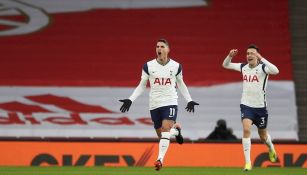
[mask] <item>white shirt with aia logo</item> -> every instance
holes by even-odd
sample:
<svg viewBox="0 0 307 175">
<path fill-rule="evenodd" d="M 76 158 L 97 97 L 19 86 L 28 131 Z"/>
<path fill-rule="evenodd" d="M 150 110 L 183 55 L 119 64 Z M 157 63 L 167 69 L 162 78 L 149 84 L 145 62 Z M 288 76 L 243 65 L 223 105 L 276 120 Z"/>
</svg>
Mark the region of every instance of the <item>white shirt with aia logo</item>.
<svg viewBox="0 0 307 175">
<path fill-rule="evenodd" d="M 241 74 L 242 72 L 243 86 L 243 90 L 241 100 L 241 104 L 248 106 L 257 108 L 266 106 L 266 101 L 265 92 L 268 79 L 268 74 L 264 71 L 265 65 L 263 64 L 259 64 L 255 67 L 254 68 L 250 68 L 248 64 L 241 64 L 242 68 Z"/>
<path fill-rule="evenodd" d="M 258 64 L 255 68 L 250 68 L 248 64 L 238 63 L 232 63 L 231 61 L 232 57 L 226 57 L 223 63 L 223 67 L 229 69 L 235 70 L 241 72 L 242 74 L 243 86 L 243 90 L 241 100 L 241 104 L 243 104 L 250 107 L 259 108 L 266 107 L 266 88 L 269 74 L 273 74 L 274 75 L 279 73 L 279 72 L 278 68 L 267 60 L 263 58 L 261 59 L 262 63 Z"/>
<path fill-rule="evenodd" d="M 156 59 L 154 59 L 144 64 L 142 71 L 141 81 L 138 87 L 134 90 L 133 94 L 128 98 L 133 101 L 143 92 L 146 86 L 148 80 L 150 84 L 149 105 L 149 109 L 152 110 L 164 106 L 174 105 L 178 105 L 178 100 L 177 102 L 178 97 L 176 85 L 177 85 L 179 89 L 187 101 L 192 101 L 191 97 L 184 82 L 183 83 L 182 69 L 181 65 L 177 62 L 171 59 L 169 61 L 166 65 L 162 65 L 158 63 Z"/>
</svg>

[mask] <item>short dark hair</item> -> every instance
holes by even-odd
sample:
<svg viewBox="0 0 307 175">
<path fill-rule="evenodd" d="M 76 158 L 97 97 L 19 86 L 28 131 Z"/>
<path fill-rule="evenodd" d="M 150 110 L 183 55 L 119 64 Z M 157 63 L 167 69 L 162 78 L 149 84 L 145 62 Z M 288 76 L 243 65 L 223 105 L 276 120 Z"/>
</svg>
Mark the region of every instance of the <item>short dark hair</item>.
<svg viewBox="0 0 307 175">
<path fill-rule="evenodd" d="M 167 40 L 162 38 L 161 38 L 156 42 L 162 42 L 165 43 L 169 48 L 169 44 Z"/>
<path fill-rule="evenodd" d="M 259 47 L 258 49 L 257 45 L 253 44 L 250 44 L 248 47 L 248 49 L 253 48 L 251 49 L 256 49 L 258 53 L 259 51 Z"/>
</svg>

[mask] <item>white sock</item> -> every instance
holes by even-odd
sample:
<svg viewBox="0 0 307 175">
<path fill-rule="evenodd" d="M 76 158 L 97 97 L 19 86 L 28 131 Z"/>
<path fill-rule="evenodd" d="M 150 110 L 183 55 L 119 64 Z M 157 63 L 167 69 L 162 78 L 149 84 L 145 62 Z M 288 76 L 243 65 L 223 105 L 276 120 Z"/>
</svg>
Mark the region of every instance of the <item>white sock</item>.
<svg viewBox="0 0 307 175">
<path fill-rule="evenodd" d="M 158 161 L 159 159 L 162 163 L 164 158 L 164 157 L 168 149 L 170 142 L 170 136 L 171 136 L 170 132 L 162 132 L 161 134 L 161 138 L 159 144 L 159 150 Z"/>
<path fill-rule="evenodd" d="M 267 134 L 267 138 L 265 142 L 265 143 L 271 152 L 271 150 L 274 150 L 274 146 L 272 142 L 271 137 L 269 134 Z"/>
<path fill-rule="evenodd" d="M 170 131 L 170 136 L 178 136 L 179 132 L 177 129 L 173 128 L 171 128 Z"/>
<path fill-rule="evenodd" d="M 245 161 L 246 163 L 250 163 L 251 161 L 250 157 L 251 145 L 251 139 L 249 138 L 242 138 L 243 151 L 244 153 Z"/>
</svg>

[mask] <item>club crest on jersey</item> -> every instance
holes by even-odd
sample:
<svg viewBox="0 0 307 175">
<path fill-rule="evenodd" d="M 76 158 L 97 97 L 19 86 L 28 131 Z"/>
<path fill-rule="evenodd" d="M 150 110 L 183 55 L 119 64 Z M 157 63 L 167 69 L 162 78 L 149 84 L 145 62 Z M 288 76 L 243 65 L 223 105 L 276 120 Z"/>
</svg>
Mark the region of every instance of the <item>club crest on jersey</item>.
<svg viewBox="0 0 307 175">
<path fill-rule="evenodd" d="M 253 81 L 258 82 L 259 82 L 258 77 L 255 75 L 244 75 L 243 77 L 243 81 L 250 82 L 255 82 Z"/>
<path fill-rule="evenodd" d="M 171 85 L 171 81 L 170 78 L 155 78 L 154 84 L 161 85 L 169 85 L 167 84 Z"/>
</svg>

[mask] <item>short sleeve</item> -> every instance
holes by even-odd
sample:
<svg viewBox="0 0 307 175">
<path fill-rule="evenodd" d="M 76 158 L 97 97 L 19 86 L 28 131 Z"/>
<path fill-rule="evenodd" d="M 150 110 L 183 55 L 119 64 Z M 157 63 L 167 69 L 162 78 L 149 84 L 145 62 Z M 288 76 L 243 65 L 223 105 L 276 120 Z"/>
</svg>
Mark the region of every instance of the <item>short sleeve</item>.
<svg viewBox="0 0 307 175">
<path fill-rule="evenodd" d="M 149 79 L 149 75 L 148 66 L 146 62 L 143 66 L 141 78 L 144 79 Z"/>
</svg>

